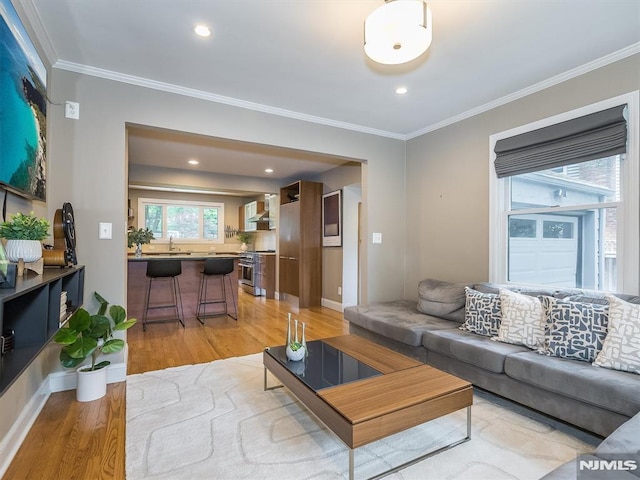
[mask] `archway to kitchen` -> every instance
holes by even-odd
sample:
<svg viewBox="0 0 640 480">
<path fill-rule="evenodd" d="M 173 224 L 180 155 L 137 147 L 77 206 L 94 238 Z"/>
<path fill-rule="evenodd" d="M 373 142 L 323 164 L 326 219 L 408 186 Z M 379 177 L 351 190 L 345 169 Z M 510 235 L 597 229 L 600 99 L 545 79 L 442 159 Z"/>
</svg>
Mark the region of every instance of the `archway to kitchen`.
<svg viewBox="0 0 640 480">
<path fill-rule="evenodd" d="M 145 201 L 152 200 L 222 204 L 224 236 L 216 241 L 182 239 L 178 233 L 153 240 L 151 244 L 143 247 L 146 253 L 163 252 L 171 248 L 186 252 L 237 252 L 241 244 L 236 237 L 236 231 L 244 229 L 238 212 L 242 206 L 254 201 L 262 201 L 268 209 L 270 197 L 278 194 L 281 187 L 297 180 L 306 180 L 324 183 L 324 193 L 341 189 L 343 202 L 343 241 L 340 247 L 323 247 L 323 305 L 336 310 L 357 303 L 359 288 L 359 231 L 362 176 L 366 169 L 362 168 L 360 160 L 316 153 L 156 128 L 142 125 L 127 124 L 128 197 L 129 203 L 127 223 L 129 227 L 145 227 L 139 208 Z M 278 250 L 278 232 L 277 211 L 269 213 L 274 223 L 268 228 L 256 230 L 251 248 L 258 250 Z M 272 199 L 271 208 L 280 204 Z M 274 172 L 265 172 L 269 167 Z"/>
</svg>

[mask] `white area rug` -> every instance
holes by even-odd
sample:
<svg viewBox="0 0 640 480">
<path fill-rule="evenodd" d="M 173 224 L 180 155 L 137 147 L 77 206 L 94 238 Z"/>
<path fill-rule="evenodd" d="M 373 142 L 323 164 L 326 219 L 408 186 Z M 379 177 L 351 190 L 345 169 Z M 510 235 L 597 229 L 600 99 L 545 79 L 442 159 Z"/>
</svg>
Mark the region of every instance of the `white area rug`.
<svg viewBox="0 0 640 480">
<path fill-rule="evenodd" d="M 348 448 L 329 431 L 284 389 L 263 391 L 262 353 L 248 356 L 127 376 L 126 471 L 128 480 L 151 479 L 181 480 L 288 479 L 348 479 Z M 387 477 L 394 480 L 453 479 L 467 480 L 536 479 L 580 453 L 593 451 L 593 438 L 558 424 L 486 393 L 476 393 L 472 410 L 472 437 L 470 441 Z M 367 478 L 466 435 L 466 409 L 355 450 L 356 479 Z M 270 385 L 278 381 L 270 376 Z"/>
</svg>

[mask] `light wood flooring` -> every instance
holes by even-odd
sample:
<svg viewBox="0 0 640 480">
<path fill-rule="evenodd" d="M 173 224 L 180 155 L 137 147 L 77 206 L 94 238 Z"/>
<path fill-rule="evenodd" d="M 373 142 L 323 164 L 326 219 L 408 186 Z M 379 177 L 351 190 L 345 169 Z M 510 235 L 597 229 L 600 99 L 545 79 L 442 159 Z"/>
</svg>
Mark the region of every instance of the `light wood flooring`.
<svg viewBox="0 0 640 480">
<path fill-rule="evenodd" d="M 241 356 L 261 352 L 265 346 L 285 344 L 287 311 L 306 324 L 306 339 L 311 340 L 348 333 L 348 325 L 341 313 L 322 307 L 298 310 L 286 302 L 253 297 L 241 291 L 239 297 L 239 318 L 238 322 L 228 317 L 208 318 L 204 327 L 194 318 L 187 318 L 184 330 L 177 322 L 148 325 L 145 333 L 139 323 L 128 331 L 128 374 L 132 374 L 189 364 L 201 363 L 236 356 Z M 70 480 L 125 479 L 125 382 L 109 385 L 106 398 L 82 404 L 75 400 L 75 390 L 52 394 L 4 476 L 2 480 L 40 480 L 61 479 Z"/>
</svg>

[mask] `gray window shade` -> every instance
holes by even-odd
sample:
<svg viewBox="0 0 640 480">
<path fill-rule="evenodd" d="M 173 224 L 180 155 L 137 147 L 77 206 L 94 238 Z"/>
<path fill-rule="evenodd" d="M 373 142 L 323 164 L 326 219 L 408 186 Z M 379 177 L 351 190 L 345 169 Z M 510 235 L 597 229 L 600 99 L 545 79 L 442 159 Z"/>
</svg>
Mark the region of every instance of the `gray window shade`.
<svg viewBox="0 0 640 480">
<path fill-rule="evenodd" d="M 627 123 L 624 117 L 625 104 L 547 127 L 500 140 L 495 145 L 496 158 L 494 164 L 498 178 L 539 171 L 611 156 L 626 153 Z"/>
</svg>

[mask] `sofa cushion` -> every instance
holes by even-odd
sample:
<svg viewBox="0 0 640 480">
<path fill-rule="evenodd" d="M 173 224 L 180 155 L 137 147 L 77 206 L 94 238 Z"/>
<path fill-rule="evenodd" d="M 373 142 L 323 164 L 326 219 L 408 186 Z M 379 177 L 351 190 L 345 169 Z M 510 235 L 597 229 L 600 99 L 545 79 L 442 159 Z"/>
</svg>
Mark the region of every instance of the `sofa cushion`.
<svg viewBox="0 0 640 480">
<path fill-rule="evenodd" d="M 345 319 L 365 329 L 411 346 L 422 346 L 422 336 L 424 332 L 434 329 L 449 329 L 458 325 L 453 322 L 421 313 L 417 309 L 417 303 L 413 301 L 402 300 L 373 304 L 367 306 L 349 307 L 345 309 Z"/>
<path fill-rule="evenodd" d="M 465 286 L 466 305 L 465 303 L 465 321 L 459 328 L 462 330 L 486 336 L 493 336 L 497 335 L 501 319 L 501 307 L 499 295 L 488 293 L 482 293 Z"/>
<path fill-rule="evenodd" d="M 543 295 L 540 299 L 545 310 L 547 331 L 544 348 L 539 351 L 548 355 L 590 362 L 594 361 L 598 353 L 602 348 L 603 342 L 607 334 L 608 314 L 608 305 L 567 301 Z"/>
<path fill-rule="evenodd" d="M 499 293 L 501 304 L 502 318 L 498 334 L 494 339 L 503 342 L 526 346 L 530 348 L 539 348 L 544 347 L 546 318 L 540 300 L 535 297 L 514 292 L 509 290 L 501 289 Z"/>
<path fill-rule="evenodd" d="M 498 294 L 501 289 L 515 292 L 530 296 L 537 297 L 543 295 L 554 296 L 558 291 L 556 288 L 540 286 L 541 287 L 529 287 L 516 285 L 500 284 L 489 282 L 482 282 L 472 285 L 472 288 L 483 293 L 491 293 Z"/>
<path fill-rule="evenodd" d="M 418 289 L 418 298 L 417 310 L 423 313 L 462 323 L 464 320 L 465 297 L 464 284 L 454 283 L 432 279 L 426 279 L 419 282 Z"/>
<path fill-rule="evenodd" d="M 505 359 L 508 354 L 529 351 L 526 347 L 492 341 L 489 337 L 454 329 L 452 330 L 434 330 L 425 332 L 422 343 L 429 351 L 436 352 L 495 373 L 503 373 Z"/>
<path fill-rule="evenodd" d="M 594 363 L 599 366 L 640 374 L 640 305 L 630 303 L 611 295 L 606 296 L 609 303 L 609 328 L 603 346 Z"/>
<path fill-rule="evenodd" d="M 640 411 L 640 376 L 630 373 L 600 368 L 586 362 L 540 355 L 536 352 L 524 352 L 510 355 L 505 359 L 504 371 L 510 377 L 547 390 L 619 413 L 631 417 Z"/>
</svg>

